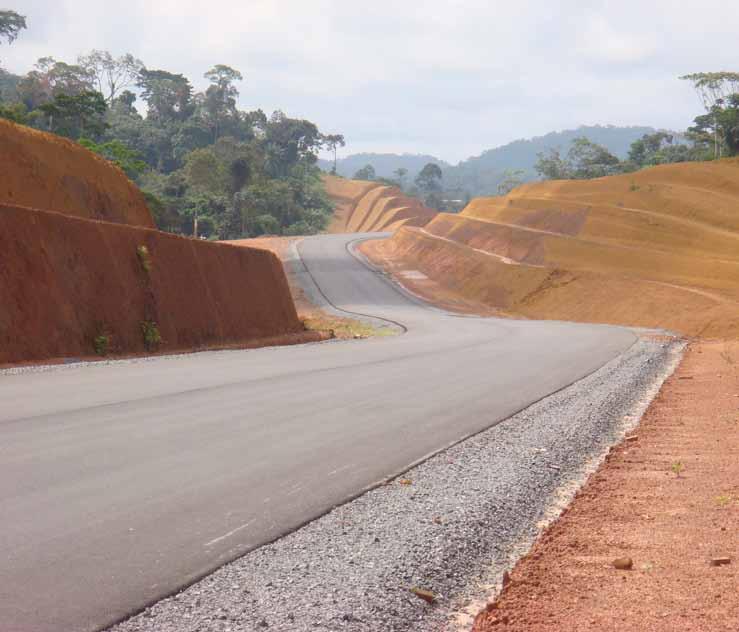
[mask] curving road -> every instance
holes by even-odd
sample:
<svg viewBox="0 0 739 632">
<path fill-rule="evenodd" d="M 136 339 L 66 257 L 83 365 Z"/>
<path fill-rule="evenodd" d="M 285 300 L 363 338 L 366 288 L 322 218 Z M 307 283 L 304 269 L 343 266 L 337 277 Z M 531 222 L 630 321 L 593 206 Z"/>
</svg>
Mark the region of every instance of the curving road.
<svg viewBox="0 0 739 632">
<path fill-rule="evenodd" d="M 593 371 L 628 348 L 636 338 L 628 330 L 614 327 L 458 317 L 418 304 L 350 255 L 346 246 L 355 234 L 306 238 L 299 247 L 306 267 L 326 298 L 339 308 L 390 319 L 406 326 L 409 333 L 397 337 L 245 351 L 214 352 L 104 364 L 70 365 L 56 370 L 0 375 L 0 630 L 39 631 L 99 630 L 211 571 L 218 566 L 293 529 L 426 456 L 487 427 Z"/>
</svg>

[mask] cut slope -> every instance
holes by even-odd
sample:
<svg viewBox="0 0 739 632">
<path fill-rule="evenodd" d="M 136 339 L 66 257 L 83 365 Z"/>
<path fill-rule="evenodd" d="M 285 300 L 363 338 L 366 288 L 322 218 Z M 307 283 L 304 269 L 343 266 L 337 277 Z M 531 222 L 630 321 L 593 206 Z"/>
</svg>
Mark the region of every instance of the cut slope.
<svg viewBox="0 0 739 632">
<path fill-rule="evenodd" d="M 145 352 L 142 322 L 155 322 L 162 336 L 161 350 L 174 350 L 274 340 L 284 342 L 306 338 L 292 301 L 282 267 L 277 257 L 268 251 L 190 239 L 139 227 L 75 218 L 56 213 L 0 204 L 0 364 L 63 357 L 92 355 L 96 336 L 108 335 L 113 353 Z M 144 270 L 137 252 L 140 246 L 148 248 L 149 271 Z"/>
<path fill-rule="evenodd" d="M 395 229 L 403 220 L 403 225 L 412 226 L 423 226 L 436 216 L 436 211 L 425 206 L 417 199 L 405 195 L 399 188 L 372 182 L 345 179 L 334 176 L 324 176 L 326 191 L 335 204 L 334 216 L 327 232 L 334 233 L 359 232 L 381 232 Z"/>
<path fill-rule="evenodd" d="M 73 216 L 152 228 L 156 227 L 141 192 L 128 179 L 122 171 L 109 162 L 72 141 L 0 119 L 0 171 L 1 177 L 0 204 L 18 205 L 49 210 Z"/>
<path fill-rule="evenodd" d="M 526 184 L 506 197 L 474 199 L 460 215 L 440 214 L 422 230 L 402 227 L 390 241 L 365 245 L 366 253 L 397 268 L 419 270 L 443 288 L 513 315 L 670 328 L 691 335 L 739 337 L 739 160 L 725 160 L 716 162 L 667 165 L 634 173 L 588 181 L 561 181 Z"/>
</svg>

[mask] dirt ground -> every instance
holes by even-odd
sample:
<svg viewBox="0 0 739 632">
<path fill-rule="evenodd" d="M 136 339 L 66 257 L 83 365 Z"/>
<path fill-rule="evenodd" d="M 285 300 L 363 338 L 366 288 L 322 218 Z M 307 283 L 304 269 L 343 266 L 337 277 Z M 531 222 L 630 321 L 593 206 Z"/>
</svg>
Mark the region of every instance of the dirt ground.
<svg viewBox="0 0 739 632">
<path fill-rule="evenodd" d="M 517 564 L 500 596 L 477 616 L 472 632 L 507 630 L 525 632 L 597 630 L 644 631 L 739 631 L 739 342 L 695 342 L 690 346 L 680 367 L 668 380 L 633 434 L 613 450 L 602 467 L 594 474 L 562 517 L 543 534 L 530 553 Z M 614 561 L 626 557 L 634 564 L 630 570 L 617 570 Z"/>
</svg>

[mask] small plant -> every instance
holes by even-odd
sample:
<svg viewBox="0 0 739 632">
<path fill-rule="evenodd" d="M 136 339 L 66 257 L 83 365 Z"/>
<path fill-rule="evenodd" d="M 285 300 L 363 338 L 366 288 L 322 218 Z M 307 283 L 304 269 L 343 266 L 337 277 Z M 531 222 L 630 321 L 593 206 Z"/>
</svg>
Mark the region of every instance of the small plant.
<svg viewBox="0 0 739 632">
<path fill-rule="evenodd" d="M 715 498 L 715 500 L 718 505 L 722 507 L 726 506 L 732 502 L 732 497 L 729 495 L 721 495 Z"/>
<path fill-rule="evenodd" d="M 96 354 L 100 356 L 105 356 L 109 353 L 111 339 L 109 335 L 104 334 L 96 335 L 93 341 L 93 346 Z"/>
<path fill-rule="evenodd" d="M 632 193 L 633 192 L 639 191 L 641 187 L 634 182 L 633 181 L 630 185 L 629 189 Z"/>
<path fill-rule="evenodd" d="M 680 478 L 682 473 L 684 469 L 684 465 L 681 461 L 677 461 L 673 463 L 672 463 L 670 468 L 672 472 L 676 475 L 676 477 Z"/>
<path fill-rule="evenodd" d="M 142 269 L 148 274 L 152 268 L 152 264 L 149 249 L 144 245 L 139 245 L 136 249 L 136 254 Z"/>
<path fill-rule="evenodd" d="M 141 324 L 141 328 L 145 347 L 148 351 L 152 351 L 156 350 L 162 341 L 161 335 L 155 322 L 151 321 L 143 321 Z"/>
</svg>

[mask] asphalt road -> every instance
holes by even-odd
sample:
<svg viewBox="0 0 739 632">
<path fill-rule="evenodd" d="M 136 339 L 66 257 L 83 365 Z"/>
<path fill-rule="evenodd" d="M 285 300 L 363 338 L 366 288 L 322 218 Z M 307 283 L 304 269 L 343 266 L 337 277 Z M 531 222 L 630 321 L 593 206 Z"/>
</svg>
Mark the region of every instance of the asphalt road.
<svg viewBox="0 0 739 632">
<path fill-rule="evenodd" d="M 0 377 L 0 631 L 99 630 L 254 548 L 289 531 L 426 456 L 483 429 L 593 371 L 628 348 L 636 338 L 628 330 L 612 327 L 448 316 L 410 300 L 347 253 L 346 245 L 355 235 L 308 238 L 300 246 L 302 258 L 327 299 L 340 308 L 391 319 L 409 328 L 403 336 L 259 350 L 215 352 L 106 364 L 88 364 Z"/>
</svg>

